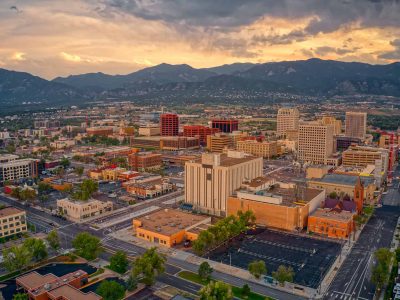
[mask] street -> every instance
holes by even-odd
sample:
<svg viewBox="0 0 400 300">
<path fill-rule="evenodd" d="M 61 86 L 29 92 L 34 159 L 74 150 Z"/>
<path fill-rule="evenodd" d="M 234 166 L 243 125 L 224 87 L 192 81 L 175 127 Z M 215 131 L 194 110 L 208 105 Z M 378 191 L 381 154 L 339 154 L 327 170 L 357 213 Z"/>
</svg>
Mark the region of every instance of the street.
<svg viewBox="0 0 400 300">
<path fill-rule="evenodd" d="M 375 292 L 375 285 L 370 281 L 372 269 L 374 264 L 374 252 L 378 249 L 384 247 L 390 248 L 394 232 L 397 225 L 397 221 L 400 215 L 400 194 L 397 188 L 399 182 L 394 178 L 392 186 L 388 188 L 388 193 L 381 196 L 382 200 L 383 206 L 376 209 L 374 214 L 366 225 L 361 233 L 359 238 L 337 273 L 337 274 L 324 296 L 324 299 L 338 299 L 342 300 L 349 299 L 373 299 Z M 399 168 L 396 169 L 395 176 L 398 176 Z"/>
</svg>

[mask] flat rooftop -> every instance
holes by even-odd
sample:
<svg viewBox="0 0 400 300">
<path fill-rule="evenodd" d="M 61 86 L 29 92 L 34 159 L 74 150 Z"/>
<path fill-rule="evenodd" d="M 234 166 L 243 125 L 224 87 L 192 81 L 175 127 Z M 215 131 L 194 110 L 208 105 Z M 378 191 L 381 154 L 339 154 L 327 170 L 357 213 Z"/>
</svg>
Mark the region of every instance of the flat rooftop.
<svg viewBox="0 0 400 300">
<path fill-rule="evenodd" d="M 257 191 L 250 191 L 246 189 L 242 189 L 236 190 L 242 193 L 243 199 L 246 199 L 245 194 L 261 196 L 270 197 L 281 197 L 282 203 L 275 205 L 279 205 L 293 207 L 304 204 L 308 203 L 324 191 L 319 189 L 309 188 L 301 188 L 296 194 L 296 190 L 293 188 L 283 188 L 274 186 L 276 187 L 270 188 L 272 189 Z M 259 200 L 248 199 L 253 201 L 257 201 Z M 260 200 L 259 202 L 265 202 Z M 269 204 L 274 204 L 273 202 Z"/>
<path fill-rule="evenodd" d="M 23 210 L 18 209 L 14 207 L 6 207 L 2 209 L 0 209 L 0 218 L 1 218 L 17 214 L 24 212 Z"/>
<path fill-rule="evenodd" d="M 335 184 L 342 185 L 354 186 L 356 183 L 359 177 L 358 176 L 342 174 L 326 174 L 325 176 L 319 179 L 311 179 L 310 181 Z M 367 186 L 373 183 L 375 179 L 374 178 L 364 177 L 360 177 L 361 181 L 364 185 L 365 186 Z"/>
<path fill-rule="evenodd" d="M 167 209 L 165 210 L 161 210 L 154 212 L 142 217 L 134 219 L 141 222 L 141 228 L 148 230 L 152 232 L 157 232 L 161 234 L 170 236 L 181 231 L 193 226 L 203 223 L 211 222 L 211 218 L 209 216 L 197 215 L 176 210 Z"/>
<path fill-rule="evenodd" d="M 318 209 L 314 212 L 313 212 L 311 216 L 315 217 L 328 219 L 343 222 L 347 222 L 353 219 L 354 213 L 343 210 L 339 212 L 336 211 L 331 209 Z"/>
<path fill-rule="evenodd" d="M 69 285 L 64 285 L 47 292 L 50 297 L 53 297 L 53 299 L 59 299 L 78 300 L 99 300 L 103 298 L 92 292 L 86 293 L 85 293 Z"/>
</svg>

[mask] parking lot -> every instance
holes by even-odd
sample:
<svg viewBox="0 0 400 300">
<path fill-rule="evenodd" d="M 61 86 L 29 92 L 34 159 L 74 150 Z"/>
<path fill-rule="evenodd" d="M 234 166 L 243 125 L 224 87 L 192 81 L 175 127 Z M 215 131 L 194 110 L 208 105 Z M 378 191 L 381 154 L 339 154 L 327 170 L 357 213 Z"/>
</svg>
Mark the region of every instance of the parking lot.
<svg viewBox="0 0 400 300">
<path fill-rule="evenodd" d="M 338 242 L 322 240 L 288 233 L 270 230 L 264 230 L 256 235 L 247 235 L 237 239 L 228 248 L 224 247 L 219 248 L 210 255 L 210 259 L 232 265 L 243 269 L 247 269 L 249 263 L 255 260 L 263 260 L 266 264 L 268 275 L 277 269 L 279 265 L 283 265 L 292 267 L 295 273 L 294 282 L 298 284 L 313 288 L 317 288 L 319 284 L 334 262 L 341 250 L 342 244 Z"/>
</svg>

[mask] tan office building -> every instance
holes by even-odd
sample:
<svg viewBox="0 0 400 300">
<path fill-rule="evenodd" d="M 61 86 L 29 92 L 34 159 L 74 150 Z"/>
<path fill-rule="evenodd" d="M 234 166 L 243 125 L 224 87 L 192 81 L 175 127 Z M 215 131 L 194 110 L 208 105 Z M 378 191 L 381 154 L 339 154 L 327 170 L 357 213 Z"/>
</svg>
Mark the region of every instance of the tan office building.
<svg viewBox="0 0 400 300">
<path fill-rule="evenodd" d="M 0 238 L 4 238 L 10 236 L 20 233 L 26 232 L 27 230 L 26 216 L 26 212 L 22 210 L 18 209 L 14 207 L 6 207 L 1 209 L 0 210 Z"/>
<path fill-rule="evenodd" d="M 365 139 L 366 134 L 367 122 L 367 113 L 359 112 L 346 112 L 345 127 L 345 132 L 346 136 L 351 137 L 357 137 L 355 138 Z"/>
<path fill-rule="evenodd" d="M 299 126 L 299 112 L 297 108 L 281 108 L 278 110 L 277 117 L 277 135 L 280 136 L 284 136 L 288 130 L 297 130 Z"/>
<path fill-rule="evenodd" d="M 192 205 L 194 210 L 198 210 L 210 214 L 222 216 L 226 215 L 227 200 L 237 188 L 239 188 L 244 180 L 251 180 L 262 175 L 263 171 L 263 161 L 262 157 L 249 156 L 242 152 L 234 151 L 229 151 L 225 154 L 213 153 L 204 153 L 201 159 L 193 162 L 187 162 L 185 165 L 185 202 Z"/>
<path fill-rule="evenodd" d="M 298 159 L 302 162 L 309 162 L 313 164 L 328 164 L 328 159 L 332 156 L 334 144 L 333 134 L 334 136 L 334 129 L 333 125 L 325 125 L 320 121 L 316 121 L 314 122 L 304 122 L 299 125 L 298 152 Z"/>
<path fill-rule="evenodd" d="M 77 222 L 83 221 L 85 219 L 96 216 L 104 214 L 106 212 L 112 211 L 113 207 L 113 203 L 110 201 L 105 202 L 93 199 L 89 199 L 88 201 L 76 201 L 68 199 L 61 199 L 57 201 L 57 207 L 59 212 L 70 220 Z"/>
<path fill-rule="evenodd" d="M 236 149 L 239 151 L 243 151 L 243 152 L 257 156 L 260 156 L 269 159 L 278 155 L 277 142 L 275 141 L 270 141 L 259 142 L 255 140 L 241 140 L 243 141 L 238 141 L 236 144 Z"/>
<path fill-rule="evenodd" d="M 234 141 L 231 135 L 220 133 L 215 133 L 217 134 L 207 136 L 207 147 L 211 152 L 215 152 L 222 153 L 225 148 L 230 149 L 234 149 Z"/>
<path fill-rule="evenodd" d="M 324 125 L 333 125 L 334 127 L 334 135 L 340 135 L 342 130 L 342 121 L 334 118 L 335 117 L 329 116 L 323 116 L 321 120 Z"/>
</svg>

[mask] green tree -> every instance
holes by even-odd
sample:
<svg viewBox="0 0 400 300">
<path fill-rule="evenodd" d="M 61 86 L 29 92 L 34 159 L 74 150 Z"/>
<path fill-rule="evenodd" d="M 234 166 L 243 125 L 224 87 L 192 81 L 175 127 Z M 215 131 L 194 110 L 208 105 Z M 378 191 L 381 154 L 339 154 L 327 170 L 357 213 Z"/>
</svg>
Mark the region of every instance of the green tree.
<svg viewBox="0 0 400 300">
<path fill-rule="evenodd" d="M 42 181 L 41 180 L 38 184 L 38 192 L 40 193 L 44 193 L 50 191 L 52 188 L 50 184 L 46 182 Z"/>
<path fill-rule="evenodd" d="M 25 188 L 20 191 L 20 200 L 25 201 L 31 201 L 35 199 L 36 198 L 36 194 L 35 190 L 34 190 L 30 188 Z"/>
<path fill-rule="evenodd" d="M 59 236 L 56 230 L 52 230 L 47 236 L 46 239 L 50 247 L 54 250 L 58 250 L 60 247 L 60 243 Z"/>
<path fill-rule="evenodd" d="M 212 281 L 202 288 L 201 289 L 199 293 L 200 295 L 200 299 L 203 300 L 228 300 L 233 299 L 233 296 L 231 286 L 223 282 L 219 281 Z"/>
<path fill-rule="evenodd" d="M 15 187 L 17 188 L 12 189 L 11 194 L 11 196 L 15 198 L 20 200 L 21 198 L 21 189 L 19 187 Z"/>
<path fill-rule="evenodd" d="M 129 264 L 126 253 L 123 251 L 117 251 L 110 259 L 110 263 L 109 268 L 114 271 L 119 273 L 122 274 L 126 272 Z"/>
<path fill-rule="evenodd" d="M 283 265 L 280 265 L 276 271 L 272 273 L 273 278 L 281 284 L 279 285 L 283 285 L 285 281 L 286 282 L 293 282 L 294 275 L 295 275 L 293 270 L 291 267 L 287 267 Z"/>
<path fill-rule="evenodd" d="M 6 269 L 10 272 L 16 271 L 28 266 L 31 260 L 32 256 L 28 249 L 22 245 L 18 246 L 14 246 L 3 250 L 3 264 Z"/>
<path fill-rule="evenodd" d="M 379 248 L 379 249 L 375 251 L 374 255 L 377 260 L 378 265 L 379 264 L 382 264 L 384 267 L 389 268 L 390 262 L 393 255 L 388 248 Z"/>
<path fill-rule="evenodd" d="M 137 277 L 142 275 L 143 281 L 146 285 L 152 285 L 154 282 L 156 276 L 162 274 L 165 270 L 165 265 L 166 259 L 164 255 L 158 253 L 156 248 L 154 247 L 147 250 L 143 255 L 135 259 L 133 267 L 132 274 Z"/>
<path fill-rule="evenodd" d="M 336 199 L 338 196 L 336 192 L 334 191 L 332 192 L 328 195 L 330 197 L 328 198 Z"/>
<path fill-rule="evenodd" d="M 29 238 L 24 241 L 23 246 L 24 247 L 32 254 L 32 258 L 38 261 L 45 259 L 48 255 L 46 248 L 46 246 L 43 240 L 34 238 Z"/>
<path fill-rule="evenodd" d="M 261 275 L 266 274 L 267 270 L 266 266 L 264 261 L 260 260 L 258 260 L 251 262 L 248 266 L 248 270 L 256 279 L 260 279 Z"/>
<path fill-rule="evenodd" d="M 103 280 L 96 290 L 96 293 L 101 296 L 104 300 L 117 300 L 122 299 L 125 295 L 125 289 L 122 285 L 115 281 Z"/>
<path fill-rule="evenodd" d="M 135 275 L 131 273 L 128 278 L 126 282 L 126 286 L 128 290 L 128 291 L 132 291 L 136 289 L 138 284 L 138 280 L 136 276 L 133 276 Z"/>
<path fill-rule="evenodd" d="M 248 284 L 244 284 L 241 290 L 241 294 L 243 298 L 247 299 L 249 296 L 251 292 L 251 290 Z"/>
<path fill-rule="evenodd" d="M 387 270 L 382 264 L 378 263 L 372 269 L 371 281 L 375 284 L 377 289 L 380 290 L 388 280 L 389 276 L 388 268 Z"/>
<path fill-rule="evenodd" d="M 395 251 L 395 255 L 397 263 L 398 262 L 400 262 L 400 248 L 397 248 Z"/>
<path fill-rule="evenodd" d="M 70 162 L 68 158 L 64 157 L 60 160 L 60 165 L 65 169 L 69 167 L 71 163 Z"/>
<path fill-rule="evenodd" d="M 72 197 L 77 200 L 83 201 L 87 201 L 91 196 L 94 193 L 98 190 L 98 183 L 95 181 L 91 179 L 85 179 L 80 185 L 77 191 L 72 194 Z"/>
<path fill-rule="evenodd" d="M 73 247 L 75 248 L 77 255 L 78 255 L 88 260 L 92 260 L 96 258 L 100 252 L 100 240 L 96 237 L 86 232 L 83 232 L 78 234 L 72 242 Z"/>
<path fill-rule="evenodd" d="M 202 262 L 199 267 L 198 272 L 199 277 L 204 281 L 205 281 L 209 280 L 213 271 L 213 269 L 209 264 L 209 263 L 205 261 L 206 262 Z"/>
<path fill-rule="evenodd" d="M 82 176 L 84 172 L 84 167 L 80 166 L 79 166 L 75 168 L 75 172 L 78 176 Z"/>
<path fill-rule="evenodd" d="M 18 293 L 13 295 L 13 300 L 27 300 L 29 299 L 27 294 L 22 293 Z"/>
<path fill-rule="evenodd" d="M 12 142 L 11 142 L 7 144 L 5 148 L 7 152 L 12 154 L 15 153 L 16 149 L 16 147 L 14 143 Z"/>
</svg>

